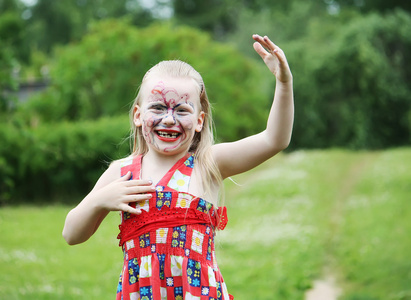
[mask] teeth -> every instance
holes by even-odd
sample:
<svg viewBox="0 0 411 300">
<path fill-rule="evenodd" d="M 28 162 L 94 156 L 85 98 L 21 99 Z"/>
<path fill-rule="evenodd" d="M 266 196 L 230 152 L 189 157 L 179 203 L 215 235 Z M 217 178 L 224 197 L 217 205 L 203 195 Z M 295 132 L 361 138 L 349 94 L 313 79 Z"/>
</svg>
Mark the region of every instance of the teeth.
<svg viewBox="0 0 411 300">
<path fill-rule="evenodd" d="M 180 134 L 178 133 L 174 133 L 174 132 L 172 133 L 160 131 L 158 131 L 159 136 L 166 138 L 175 138 Z"/>
</svg>

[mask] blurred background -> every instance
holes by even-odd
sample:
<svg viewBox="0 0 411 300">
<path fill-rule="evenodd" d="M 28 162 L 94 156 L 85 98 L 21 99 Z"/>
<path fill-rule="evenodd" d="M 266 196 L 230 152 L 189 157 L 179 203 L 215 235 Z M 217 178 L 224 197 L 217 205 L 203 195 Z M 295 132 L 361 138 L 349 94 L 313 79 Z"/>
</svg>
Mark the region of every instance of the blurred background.
<svg viewBox="0 0 411 300">
<path fill-rule="evenodd" d="M 267 35 L 285 51 L 294 77 L 296 115 L 292 141 L 287 153 L 279 158 L 280 165 L 289 163 L 293 168 L 296 160 L 304 155 L 321 165 L 324 156 L 328 167 L 317 174 L 313 166 L 299 166 L 303 171 L 296 175 L 318 174 L 312 184 L 332 178 L 336 185 L 341 178 L 350 179 L 363 167 L 370 176 L 378 172 L 391 175 L 368 183 L 370 192 L 374 184 L 396 189 L 397 211 L 405 214 L 410 191 L 411 127 L 411 2 L 404 0 L 213 0 L 207 1 L 185 0 L 0 0 L 0 229 L 3 239 L 0 244 L 0 262 L 11 262 L 31 255 L 8 247 L 14 238 L 6 235 L 6 229 L 21 224 L 14 219 L 24 207 L 47 207 L 48 215 L 58 214 L 58 231 L 68 209 L 87 193 L 110 162 L 129 154 L 129 130 L 128 111 L 145 72 L 160 60 L 180 59 L 188 62 L 202 74 L 212 104 L 218 142 L 231 141 L 256 133 L 264 129 L 274 90 L 275 80 L 252 47 L 252 34 Z M 282 299 L 299 299 L 312 285 L 312 281 L 323 273 L 319 262 L 310 274 L 302 273 L 292 289 L 300 291 L 299 296 L 285 292 L 269 283 L 265 290 L 276 290 Z M 394 273 L 406 280 L 411 280 L 409 262 L 399 259 L 397 264 L 402 271 L 380 274 L 380 281 L 366 276 L 357 282 L 353 274 L 346 288 L 363 290 L 374 281 L 379 286 Z M 371 285 L 370 292 L 354 293 L 344 299 L 358 300 L 375 299 L 411 299 L 411 290 L 402 283 L 396 292 L 373 292 L 375 286 Z M 79 289 L 68 292 L 45 285 L 35 299 L 72 299 L 79 299 Z M 346 192 L 337 189 L 334 194 L 316 194 L 322 187 L 312 192 L 319 198 L 337 199 L 334 209 L 340 209 Z M 0 284 L 0 290 L 14 300 L 30 294 L 30 287 L 23 292 L 11 293 L 6 284 Z M 338 161 L 343 169 L 349 164 L 352 171 L 338 171 L 341 177 L 329 177 L 331 166 Z M 377 154 L 383 157 L 397 157 L 396 161 L 384 160 L 386 164 L 379 167 L 373 164 Z M 269 293 L 236 299 L 275 299 Z M 232 285 L 239 288 L 251 279 L 245 275 L 243 281 L 233 280 Z M 237 196 L 238 188 L 227 187 L 227 192 Z M 374 198 L 356 195 L 355 202 Z M 279 198 L 294 199 L 289 191 Z M 337 234 L 334 218 L 328 226 L 334 226 L 332 234 Z M 402 238 L 406 232 L 401 224 L 398 232 Z M 351 188 L 356 182 L 347 181 L 344 187 Z M 404 244 L 400 252 L 405 254 L 408 244 Z M 295 180 L 295 173 L 289 173 L 289 180 Z M 388 257 L 383 265 L 393 265 Z M 330 241 L 329 231 L 322 236 Z M 380 215 L 370 221 L 379 223 Z M 368 177 L 355 177 L 359 182 Z M 347 263 L 356 265 L 358 259 Z M 381 265 L 376 264 L 375 269 L 380 271 Z M 27 217 L 33 213 L 25 211 Z"/>
</svg>

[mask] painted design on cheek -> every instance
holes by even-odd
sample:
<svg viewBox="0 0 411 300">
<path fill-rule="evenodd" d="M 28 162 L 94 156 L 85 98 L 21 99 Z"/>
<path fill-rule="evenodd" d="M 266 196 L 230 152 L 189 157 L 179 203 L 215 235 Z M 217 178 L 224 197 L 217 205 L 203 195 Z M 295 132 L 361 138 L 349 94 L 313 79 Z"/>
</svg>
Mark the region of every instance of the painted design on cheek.
<svg viewBox="0 0 411 300">
<path fill-rule="evenodd" d="M 148 106 L 146 115 L 143 120 L 143 132 L 146 142 L 152 145 L 158 149 L 160 149 L 159 141 L 168 142 L 171 146 L 163 148 L 165 152 L 171 151 L 191 141 L 193 136 L 194 121 L 193 116 L 195 111 L 194 104 L 189 101 L 189 94 L 185 93 L 181 95 L 173 88 L 165 86 L 164 82 L 160 81 L 151 91 L 151 94 L 148 98 Z"/>
</svg>

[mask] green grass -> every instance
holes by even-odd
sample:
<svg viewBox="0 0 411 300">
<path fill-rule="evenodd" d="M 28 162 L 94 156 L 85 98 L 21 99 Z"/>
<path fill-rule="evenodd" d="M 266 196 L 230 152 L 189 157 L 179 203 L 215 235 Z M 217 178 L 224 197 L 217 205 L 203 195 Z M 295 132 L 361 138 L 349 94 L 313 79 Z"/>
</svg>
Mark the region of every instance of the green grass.
<svg viewBox="0 0 411 300">
<path fill-rule="evenodd" d="M 411 300 L 411 262 L 409 255 L 411 248 L 411 207 L 409 203 L 411 192 L 411 149 L 396 149 L 377 152 L 354 152 L 343 150 L 313 151 L 301 151 L 279 155 L 252 171 L 233 178 L 239 185 L 226 181 L 226 202 L 229 220 L 227 228 L 218 234 L 216 245 L 218 261 L 230 293 L 234 295 L 236 300 L 255 299 L 274 299 L 301 300 L 314 279 L 324 276 L 326 272 L 332 272 L 339 280 L 339 284 L 344 290 L 341 300 Z M 62 206 L 28 207 L 19 206 L 0 208 L 0 299 L 114 299 L 117 282 L 122 263 L 122 255 L 116 239 L 119 216 L 114 213 L 110 214 L 96 234 L 86 243 L 72 247 L 66 245 L 61 236 L 64 219 L 70 208 Z"/>
<path fill-rule="evenodd" d="M 116 283 L 121 270 L 122 255 L 116 240 L 118 215 L 114 214 L 109 215 L 98 232 L 86 243 L 72 247 L 68 246 L 62 238 L 61 233 L 66 215 L 70 208 L 57 206 L 35 207 L 26 207 L 20 206 L 0 209 L 0 299 L 115 299 Z"/>
</svg>

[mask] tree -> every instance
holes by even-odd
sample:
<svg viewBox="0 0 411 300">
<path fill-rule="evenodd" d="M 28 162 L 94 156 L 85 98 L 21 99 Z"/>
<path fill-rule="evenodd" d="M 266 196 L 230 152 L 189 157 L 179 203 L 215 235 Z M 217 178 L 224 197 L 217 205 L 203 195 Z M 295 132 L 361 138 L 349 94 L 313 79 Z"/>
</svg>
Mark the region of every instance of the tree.
<svg viewBox="0 0 411 300">
<path fill-rule="evenodd" d="M 27 18 L 26 26 L 30 32 L 30 44 L 34 49 L 38 49 L 50 53 L 54 46 L 59 45 L 63 45 L 75 40 L 79 40 L 87 31 L 89 24 L 94 21 L 109 18 L 118 18 L 126 16 L 130 17 L 135 25 L 146 25 L 153 20 L 151 13 L 136 2 L 124 0 L 111 1 L 109 0 L 81 0 L 77 1 L 65 0 L 53 1 L 55 0 L 38 0 L 34 6 L 30 6 L 26 8 Z"/>
<path fill-rule="evenodd" d="M 363 12 L 377 11 L 382 12 L 388 12 L 397 9 L 402 9 L 411 12 L 411 2 L 402 0 L 393 0 L 389 1 L 383 0 L 360 0 L 362 1 L 356 0 L 333 0 L 327 1 L 331 4 L 338 4 L 341 8 L 352 7 L 358 9 Z"/>
<path fill-rule="evenodd" d="M 23 119 L 36 118 L 43 122 L 67 120 L 72 121 L 88 119 L 97 119 L 103 116 L 120 114 L 124 115 L 128 105 L 134 98 L 136 89 L 144 74 L 151 66 L 162 60 L 169 59 L 182 59 L 192 64 L 203 75 L 211 101 L 216 103 L 215 121 L 221 140 L 237 139 L 256 132 L 265 125 L 265 111 L 269 106 L 271 95 L 266 95 L 266 86 L 263 78 L 269 76 L 261 63 L 245 58 L 232 47 L 215 42 L 205 33 L 186 27 L 177 26 L 171 23 L 156 24 L 143 29 L 138 29 L 132 26 L 129 21 L 105 20 L 94 24 L 87 35 L 80 41 L 61 48 L 55 53 L 55 62 L 51 67 L 51 78 L 52 84 L 49 90 L 33 99 L 19 109 Z M 237 122 L 240 116 L 242 122 Z M 252 47 L 252 41 L 248 47 Z"/>
<path fill-rule="evenodd" d="M 214 37 L 221 38 L 228 32 L 230 32 L 235 26 L 238 9 L 238 3 L 231 0 L 213 0 L 207 1 L 185 0 L 173 0 L 174 17 L 177 22 L 202 29 L 211 33 Z"/>
<path fill-rule="evenodd" d="M 6 115 L 12 107 L 13 100 L 9 94 L 10 90 L 16 90 L 18 86 L 18 81 L 15 72 L 19 67 L 19 61 L 27 61 L 28 53 L 24 41 L 24 27 L 23 22 L 19 15 L 20 13 L 20 7 L 13 1 L 1 1 L 0 9 L 3 9 L 3 12 L 0 16 L 0 92 L 0 114 Z"/>
<path fill-rule="evenodd" d="M 303 99 L 296 109 L 296 123 L 294 135 L 295 146 L 315 147 L 334 146 L 360 148 L 382 148 L 409 144 L 411 133 L 408 119 L 411 109 L 411 89 L 408 83 L 411 75 L 411 15 L 403 11 L 399 10 L 382 16 L 375 13 L 364 16 L 358 16 L 343 26 L 329 27 L 323 35 L 318 28 L 327 28 L 324 22 L 313 23 L 308 36 L 295 44 L 288 57 L 294 66 L 294 71 L 296 97 Z"/>
</svg>

